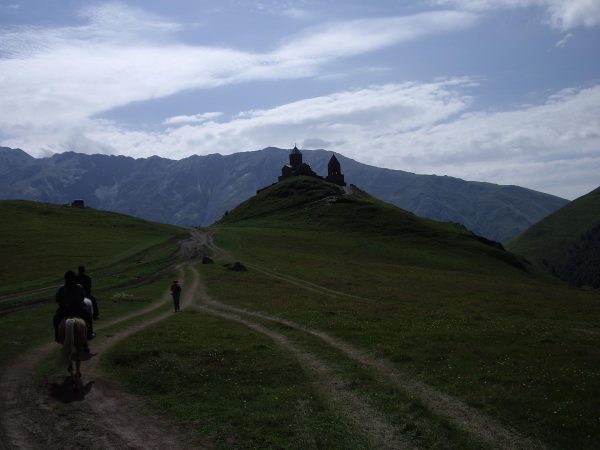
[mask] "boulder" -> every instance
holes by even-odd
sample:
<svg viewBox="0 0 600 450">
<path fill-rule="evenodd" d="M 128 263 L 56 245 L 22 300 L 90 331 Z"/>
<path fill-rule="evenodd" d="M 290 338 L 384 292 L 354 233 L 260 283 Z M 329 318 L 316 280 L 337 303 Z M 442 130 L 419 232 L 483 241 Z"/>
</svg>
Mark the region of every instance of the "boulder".
<svg viewBox="0 0 600 450">
<path fill-rule="evenodd" d="M 226 268 L 233 271 L 247 271 L 247 268 L 240 262 L 233 262 L 235 263 L 227 264 L 225 266 Z"/>
</svg>

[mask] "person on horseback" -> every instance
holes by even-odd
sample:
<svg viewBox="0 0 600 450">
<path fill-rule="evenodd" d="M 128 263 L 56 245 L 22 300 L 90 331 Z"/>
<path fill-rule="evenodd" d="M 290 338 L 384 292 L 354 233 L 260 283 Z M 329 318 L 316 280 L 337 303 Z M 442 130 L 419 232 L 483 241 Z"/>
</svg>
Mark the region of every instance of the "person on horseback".
<svg viewBox="0 0 600 450">
<path fill-rule="evenodd" d="M 92 326 L 92 315 L 85 307 L 84 303 L 85 295 L 85 291 L 83 287 L 76 283 L 76 274 L 70 270 L 64 274 L 65 284 L 59 288 L 56 294 L 55 299 L 58 304 L 58 308 L 54 316 L 53 320 L 55 335 L 55 340 L 60 343 L 58 339 L 58 326 L 64 318 L 73 316 L 82 318 L 86 321 L 88 332 L 88 339 L 94 337 Z"/>
<path fill-rule="evenodd" d="M 99 317 L 99 311 L 97 301 L 95 297 L 91 294 L 92 286 L 92 281 L 90 276 L 86 274 L 84 266 L 79 266 L 75 282 L 80 285 L 84 288 L 85 293 L 85 297 L 88 298 L 92 301 L 93 309 L 93 319 L 98 321 Z"/>
</svg>

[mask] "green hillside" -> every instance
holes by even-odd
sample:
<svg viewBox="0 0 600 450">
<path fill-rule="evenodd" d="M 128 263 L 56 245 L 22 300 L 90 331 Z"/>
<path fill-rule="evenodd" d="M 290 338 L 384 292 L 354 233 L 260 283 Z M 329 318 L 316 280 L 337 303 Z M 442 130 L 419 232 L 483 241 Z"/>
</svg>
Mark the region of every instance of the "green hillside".
<svg viewBox="0 0 600 450">
<path fill-rule="evenodd" d="M 391 241 L 395 245 L 409 249 L 402 257 L 417 264 L 423 263 L 446 268 L 459 267 L 469 270 L 513 271 L 528 272 L 530 268 L 525 261 L 504 250 L 500 244 L 475 235 L 459 224 L 438 222 L 420 217 L 377 199 L 353 186 L 345 191 L 341 187 L 309 177 L 300 177 L 286 180 L 260 192 L 220 220 L 219 225 L 271 229 L 275 228 L 291 230 L 315 230 L 331 232 L 339 231 L 341 236 L 350 233 Z"/>
<path fill-rule="evenodd" d="M 537 265 L 567 281 L 578 286 L 585 286 L 600 287 L 600 187 L 593 191 L 575 200 L 563 208 L 542 220 L 508 243 L 507 247 L 516 253 L 522 254 Z"/>
<path fill-rule="evenodd" d="M 0 256 L 0 295 L 60 283 L 64 272 L 69 269 L 75 270 L 80 265 L 85 265 L 89 271 L 96 272 L 95 282 L 97 286 L 124 282 L 123 271 L 129 271 L 128 278 L 140 278 L 152 272 L 160 261 L 172 255 L 177 249 L 177 239 L 186 234 L 185 230 L 174 226 L 153 223 L 123 215 L 86 208 L 76 208 L 26 201 L 0 201 Z"/>
<path fill-rule="evenodd" d="M 385 362 L 408 376 L 456 398 L 549 448 L 592 448 L 599 438 L 596 400 L 600 395 L 600 328 L 596 319 L 600 311 L 600 298 L 596 293 L 577 290 L 558 283 L 487 240 L 481 240 L 459 226 L 425 220 L 374 199 L 356 189 L 346 196 L 340 188 L 317 180 L 296 178 L 274 185 L 230 212 L 215 228 L 217 243 L 230 252 L 229 260 L 240 259 L 250 271 L 235 276 L 218 266 L 202 268 L 211 297 L 242 311 L 257 311 L 289 322 L 269 324 L 274 329 L 345 369 L 352 390 L 365 397 L 392 422 L 410 428 L 414 446 L 426 448 L 481 448 L 486 446 L 456 434 L 463 427 L 436 414 L 436 408 L 410 391 L 397 389 L 381 381 L 381 375 L 361 366 L 317 337 L 323 332 Z M 302 327 L 318 331 L 307 336 Z M 299 324 L 299 328 L 289 328 L 288 323 Z M 523 448 L 537 447 L 529 442 Z M 419 410 L 424 407 L 432 417 Z"/>
</svg>

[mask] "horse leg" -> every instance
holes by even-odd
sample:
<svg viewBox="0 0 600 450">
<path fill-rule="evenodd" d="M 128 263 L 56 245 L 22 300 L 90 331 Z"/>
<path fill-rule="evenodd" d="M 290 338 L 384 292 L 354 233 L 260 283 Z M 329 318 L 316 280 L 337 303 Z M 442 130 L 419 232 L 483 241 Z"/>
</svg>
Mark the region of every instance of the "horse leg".
<svg viewBox="0 0 600 450">
<path fill-rule="evenodd" d="M 81 364 L 81 353 L 83 349 L 81 347 L 79 344 L 76 350 L 76 373 L 79 378 L 81 378 L 80 366 Z"/>
</svg>

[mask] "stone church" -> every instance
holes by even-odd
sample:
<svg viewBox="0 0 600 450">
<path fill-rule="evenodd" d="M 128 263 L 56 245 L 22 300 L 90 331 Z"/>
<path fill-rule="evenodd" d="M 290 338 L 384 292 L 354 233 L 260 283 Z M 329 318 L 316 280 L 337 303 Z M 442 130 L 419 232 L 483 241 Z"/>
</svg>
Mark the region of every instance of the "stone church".
<svg viewBox="0 0 600 450">
<path fill-rule="evenodd" d="M 295 144 L 289 156 L 289 165 L 284 165 L 282 168 L 282 174 L 278 177 L 278 181 L 280 181 L 293 176 L 310 176 L 320 178 L 324 178 L 317 175 L 310 166 L 302 161 L 302 154 Z M 328 163 L 328 174 L 325 178 L 326 181 L 342 186 L 345 186 L 344 176 L 341 172 L 341 166 L 334 153 Z"/>
</svg>

